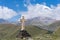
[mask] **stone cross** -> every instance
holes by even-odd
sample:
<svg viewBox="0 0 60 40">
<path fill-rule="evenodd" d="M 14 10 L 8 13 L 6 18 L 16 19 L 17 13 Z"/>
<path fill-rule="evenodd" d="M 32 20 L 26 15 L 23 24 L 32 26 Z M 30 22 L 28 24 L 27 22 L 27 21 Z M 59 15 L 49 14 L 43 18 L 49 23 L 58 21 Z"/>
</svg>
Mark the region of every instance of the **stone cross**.
<svg viewBox="0 0 60 40">
<path fill-rule="evenodd" d="M 23 15 L 21 21 L 20 19 L 21 23 L 21 30 L 25 30 L 25 26 L 24 28 L 25 25 L 24 22 L 25 24 L 25 19 Z"/>
</svg>

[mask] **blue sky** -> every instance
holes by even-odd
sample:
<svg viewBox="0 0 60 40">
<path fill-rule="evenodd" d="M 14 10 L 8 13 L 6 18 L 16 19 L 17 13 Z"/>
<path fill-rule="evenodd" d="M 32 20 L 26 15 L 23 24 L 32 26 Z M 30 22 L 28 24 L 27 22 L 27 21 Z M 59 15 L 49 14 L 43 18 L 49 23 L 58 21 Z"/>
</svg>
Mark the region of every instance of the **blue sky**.
<svg viewBox="0 0 60 40">
<path fill-rule="evenodd" d="M 5 6 L 10 8 L 16 11 L 19 11 L 17 10 L 22 11 L 26 11 L 27 9 L 28 8 L 24 7 L 24 0 L 0 0 L 0 4 L 1 6 Z M 55 5 L 60 4 L 60 0 L 37 0 L 33 1 L 35 0 L 30 0 L 31 4 L 36 4 L 37 3 L 41 4 L 46 3 L 47 7 L 48 6 L 52 5 L 57 6 Z M 19 7 L 16 7 L 16 5 L 19 5 Z M 27 2 L 26 0 L 25 3 Z"/>
<path fill-rule="evenodd" d="M 49 7 L 51 7 L 51 5 L 56 6 L 58 5 L 56 4 L 60 4 L 60 0 L 0 0 L 0 6 L 7 7 L 10 9 L 15 10 L 13 11 L 17 12 L 18 15 L 15 16 L 7 20 L 11 21 L 15 21 L 19 19 L 20 16 L 21 18 L 21 13 L 19 15 L 19 12 L 25 12 L 29 10 L 28 9 L 25 5 L 24 7 L 24 4 L 29 5 L 31 3 L 33 5 L 38 4 L 36 3 L 40 4 L 44 5 L 44 4 Z M 12 15 L 12 14 L 11 13 L 11 15 Z"/>
</svg>

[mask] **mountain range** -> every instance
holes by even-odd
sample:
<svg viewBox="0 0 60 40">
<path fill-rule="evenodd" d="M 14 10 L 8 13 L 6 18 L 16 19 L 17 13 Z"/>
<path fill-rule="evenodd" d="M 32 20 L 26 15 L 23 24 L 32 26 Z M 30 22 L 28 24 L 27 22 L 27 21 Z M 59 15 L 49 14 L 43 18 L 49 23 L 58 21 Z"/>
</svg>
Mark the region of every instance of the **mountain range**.
<svg viewBox="0 0 60 40">
<path fill-rule="evenodd" d="M 56 20 L 48 17 L 34 17 L 36 18 L 26 19 L 26 20 L 25 24 L 29 25 L 30 24 L 36 25 L 40 24 L 44 25 L 42 24 L 47 25 L 52 23 Z M 4 22 L 9 23 L 9 21 L 2 19 L 0 19 L 0 23 L 6 23 Z M 15 24 L 16 23 L 17 24 L 21 22 L 17 21 L 15 22 L 10 22 Z"/>
<path fill-rule="evenodd" d="M 56 29 L 59 24 L 60 27 L 59 23 L 60 25 L 60 21 L 47 17 L 37 17 L 30 19 L 26 19 L 25 24 L 25 26 L 30 25 L 36 26 L 43 29 L 51 31 L 55 31 L 55 29 Z M 11 22 L 11 23 L 6 20 L 2 19 L 0 19 L 0 24 L 5 23 L 3 24 L 8 24 L 8 23 L 17 25 L 21 25 L 21 22 L 17 21 L 15 22 Z"/>
<path fill-rule="evenodd" d="M 48 25 L 56 21 L 57 20 L 47 17 L 34 17 L 36 18 L 28 19 L 27 19 L 25 24 L 32 25 L 38 25 L 36 26 L 40 25 L 38 26 Z"/>
</svg>

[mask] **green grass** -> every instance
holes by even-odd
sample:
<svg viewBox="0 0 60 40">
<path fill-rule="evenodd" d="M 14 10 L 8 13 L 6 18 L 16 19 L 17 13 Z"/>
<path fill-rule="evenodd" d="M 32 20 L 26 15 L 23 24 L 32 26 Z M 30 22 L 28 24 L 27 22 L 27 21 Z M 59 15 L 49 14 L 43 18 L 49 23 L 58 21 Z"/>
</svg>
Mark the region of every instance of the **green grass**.
<svg viewBox="0 0 60 40">
<path fill-rule="evenodd" d="M 60 31 L 58 30 L 54 33 L 53 34 L 47 34 L 48 31 L 47 30 L 44 30 L 34 26 L 26 26 L 26 29 L 27 31 L 32 37 L 33 40 L 59 40 L 60 39 L 60 37 L 59 37 L 60 36 Z M 19 33 L 20 30 L 19 29 L 20 29 L 20 26 L 17 26 L 12 24 L 2 24 L 0 25 L 0 40 L 17 40 L 18 39 L 18 40 L 23 40 L 19 38 L 20 39 L 16 38 L 16 36 Z M 59 33 L 59 35 L 57 35 Z M 57 32 L 59 32 L 57 33 Z"/>
</svg>

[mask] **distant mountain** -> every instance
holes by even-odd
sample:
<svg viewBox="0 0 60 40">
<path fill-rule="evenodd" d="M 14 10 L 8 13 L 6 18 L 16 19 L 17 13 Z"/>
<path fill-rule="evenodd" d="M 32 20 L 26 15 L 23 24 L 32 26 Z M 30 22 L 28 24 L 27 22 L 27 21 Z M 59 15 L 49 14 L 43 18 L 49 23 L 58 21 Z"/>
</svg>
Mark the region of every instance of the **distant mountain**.
<svg viewBox="0 0 60 40">
<path fill-rule="evenodd" d="M 24 24 L 28 25 L 32 25 L 41 26 L 50 24 L 54 22 L 55 21 L 57 20 L 47 17 L 37 17 L 30 19 L 26 20 L 26 23 Z"/>
<path fill-rule="evenodd" d="M 5 20 L 4 19 L 0 19 L 0 23 L 5 22 Z"/>
<path fill-rule="evenodd" d="M 48 30 L 55 31 L 60 28 L 60 20 L 58 20 L 53 23 L 49 25 L 48 26 Z"/>
<path fill-rule="evenodd" d="M 6 23 L 4 24 L 8 23 L 8 21 L 3 19 L 0 19 L 0 24 Z"/>
</svg>

